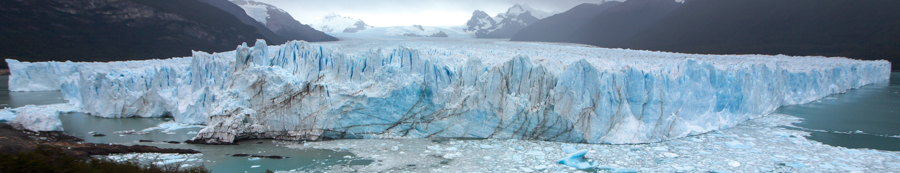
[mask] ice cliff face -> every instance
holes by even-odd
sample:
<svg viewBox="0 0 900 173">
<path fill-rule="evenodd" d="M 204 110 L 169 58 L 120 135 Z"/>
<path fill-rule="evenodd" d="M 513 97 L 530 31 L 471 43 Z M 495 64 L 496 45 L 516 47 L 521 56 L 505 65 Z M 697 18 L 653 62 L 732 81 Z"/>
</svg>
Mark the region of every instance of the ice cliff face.
<svg viewBox="0 0 900 173">
<path fill-rule="evenodd" d="M 243 139 L 264 138 L 307 140 L 346 138 L 440 137 L 507 138 L 614 144 L 655 142 L 729 127 L 746 120 L 773 112 L 778 106 L 803 103 L 868 84 L 889 79 L 890 63 L 886 61 L 863 61 L 840 58 L 745 55 L 700 55 L 598 48 L 563 44 L 480 41 L 404 41 L 309 43 L 300 41 L 269 47 L 260 41 L 254 47 L 238 46 L 236 51 L 210 54 L 196 51 L 192 57 L 163 60 L 98 63 L 45 62 L 29 64 L 8 59 L 12 72 L 10 88 L 15 91 L 32 86 L 61 89 L 69 100 L 81 104 L 85 112 L 104 117 L 152 116 L 173 115 L 178 122 L 208 124 L 193 141 L 203 143 L 228 143 Z"/>
</svg>

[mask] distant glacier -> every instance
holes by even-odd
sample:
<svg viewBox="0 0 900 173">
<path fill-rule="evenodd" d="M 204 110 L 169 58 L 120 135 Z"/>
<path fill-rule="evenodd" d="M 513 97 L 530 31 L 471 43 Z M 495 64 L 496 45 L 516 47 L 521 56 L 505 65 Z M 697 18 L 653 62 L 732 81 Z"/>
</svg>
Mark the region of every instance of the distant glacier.
<svg viewBox="0 0 900 173">
<path fill-rule="evenodd" d="M 703 55 L 602 48 L 572 44 L 513 42 L 490 40 L 434 40 L 430 41 L 352 41 L 317 43 L 294 41 L 278 46 L 266 46 L 265 41 L 257 41 L 254 47 L 239 45 L 235 51 L 216 53 L 194 52 L 192 57 L 155 60 L 100 63 L 76 62 L 22 62 L 7 59 L 11 70 L 10 91 L 61 90 L 66 99 L 92 115 L 103 117 L 146 117 L 173 116 L 177 122 L 208 125 L 193 140 L 202 143 L 228 143 L 244 139 L 269 138 L 292 140 L 311 140 L 353 138 L 424 138 L 428 137 L 507 138 L 571 142 L 625 144 L 663 141 L 730 127 L 749 119 L 769 114 L 780 106 L 805 103 L 833 94 L 890 79 L 890 61 L 865 61 L 842 58 L 753 55 Z"/>
</svg>

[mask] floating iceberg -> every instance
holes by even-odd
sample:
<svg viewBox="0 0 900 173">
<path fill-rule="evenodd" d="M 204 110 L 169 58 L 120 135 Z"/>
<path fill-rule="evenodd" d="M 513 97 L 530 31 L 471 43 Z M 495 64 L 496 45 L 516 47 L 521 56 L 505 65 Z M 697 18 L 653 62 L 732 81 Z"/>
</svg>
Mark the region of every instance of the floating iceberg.
<svg viewBox="0 0 900 173">
<path fill-rule="evenodd" d="M 8 120 L 12 119 L 11 123 L 22 125 L 23 128 L 36 132 L 43 131 L 63 131 L 62 121 L 58 118 L 60 113 L 77 112 L 78 108 L 75 104 L 67 103 L 62 104 L 42 105 L 28 105 L 17 108 L 8 108 L 0 109 L 0 120 L 8 121 Z"/>
<path fill-rule="evenodd" d="M 133 162 L 146 163 L 148 162 L 153 164 L 159 166 L 174 164 L 181 164 L 180 166 L 184 167 L 184 164 L 180 163 L 190 163 L 187 165 L 197 165 L 202 164 L 203 160 L 202 159 L 203 154 L 183 154 L 161 153 L 130 153 L 126 154 L 110 154 L 104 158 L 117 162 Z"/>
<path fill-rule="evenodd" d="M 278 46 L 266 46 L 264 41 L 258 41 L 253 48 L 243 44 L 234 51 L 218 53 L 194 52 L 192 57 L 157 60 L 99 63 L 45 62 L 31 63 L 7 60 L 11 68 L 10 89 L 14 91 L 61 89 L 68 101 L 82 106 L 84 112 L 103 117 L 148 117 L 170 115 L 179 123 L 208 125 L 194 138 L 194 142 L 229 143 L 239 139 L 272 138 L 291 140 L 312 140 L 346 138 L 404 138 L 437 137 L 506 138 L 612 144 L 656 142 L 729 127 L 746 120 L 770 113 L 780 106 L 804 103 L 872 83 L 889 80 L 890 63 L 886 61 L 865 61 L 842 58 L 747 55 L 702 55 L 600 48 L 571 44 L 515 42 L 483 40 L 455 40 L 451 41 L 352 41 L 321 43 L 294 41 Z"/>
<path fill-rule="evenodd" d="M 572 167 L 579 169 L 587 169 L 592 167 L 591 163 L 588 162 L 584 160 L 584 155 L 589 151 L 587 150 L 582 150 L 576 152 L 569 155 L 564 158 L 560 159 L 557 163 Z"/>
<path fill-rule="evenodd" d="M 165 121 L 167 122 L 160 123 L 153 127 L 151 127 L 141 130 L 141 132 L 148 132 L 156 130 L 160 130 L 164 133 L 168 133 L 176 130 L 188 128 L 201 128 L 206 127 L 202 125 L 188 124 L 187 124 L 171 121 Z"/>
</svg>

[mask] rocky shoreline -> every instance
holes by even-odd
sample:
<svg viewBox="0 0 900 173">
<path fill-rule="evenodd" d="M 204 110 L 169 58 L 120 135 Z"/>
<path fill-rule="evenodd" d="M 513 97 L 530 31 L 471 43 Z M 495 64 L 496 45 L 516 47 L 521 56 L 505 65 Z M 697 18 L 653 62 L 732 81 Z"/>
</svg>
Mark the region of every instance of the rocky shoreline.
<svg viewBox="0 0 900 173">
<path fill-rule="evenodd" d="M 160 148 L 151 146 L 137 145 L 130 146 L 115 144 L 105 144 L 87 143 L 79 142 L 83 139 L 67 135 L 57 131 L 45 132 L 33 132 L 10 124 L 0 123 L 0 153 L 15 154 L 21 152 L 31 151 L 40 146 L 60 148 L 68 155 L 83 159 L 89 159 L 91 155 L 104 155 L 124 153 L 176 153 L 183 154 L 200 153 L 199 151 L 188 149 L 182 149 Z"/>
</svg>

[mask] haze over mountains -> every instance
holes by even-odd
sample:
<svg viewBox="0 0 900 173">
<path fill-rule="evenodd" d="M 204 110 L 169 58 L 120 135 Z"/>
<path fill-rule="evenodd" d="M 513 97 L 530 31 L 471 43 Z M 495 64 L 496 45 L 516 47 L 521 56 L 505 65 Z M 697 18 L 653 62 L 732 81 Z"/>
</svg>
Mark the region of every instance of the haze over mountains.
<svg viewBox="0 0 900 173">
<path fill-rule="evenodd" d="M 375 31 L 363 32 L 363 34 L 369 34 L 399 36 L 426 37 L 447 37 L 449 33 L 468 33 L 474 38 L 510 38 L 520 30 L 537 21 L 553 14 L 553 13 L 537 10 L 525 4 L 515 4 L 508 8 L 506 12 L 500 13 L 492 17 L 483 11 L 477 10 L 473 12 L 471 17 L 460 30 L 455 26 L 424 26 L 420 25 L 402 26 L 387 26 L 375 27 L 367 25 L 363 20 L 349 17 L 345 17 L 338 14 L 333 13 L 326 16 L 318 23 L 311 25 L 317 30 L 328 33 L 357 33 L 367 29 L 378 28 Z"/>
<path fill-rule="evenodd" d="M 563 13 L 538 21 L 519 32 L 510 40 L 517 41 L 540 41 L 580 43 L 606 47 L 711 54 L 773 54 L 839 56 L 860 59 L 887 59 L 894 62 L 900 57 L 900 10 L 900 1 L 883 0 L 691 0 L 681 3 L 670 0 L 629 0 L 619 4 L 581 5 Z M 893 70 L 900 70 L 900 64 L 893 62 Z"/>
<path fill-rule="evenodd" d="M 337 14 L 332 13 L 324 17 L 319 23 L 313 24 L 313 27 L 320 31 L 328 33 L 355 33 L 364 30 L 369 29 L 374 27 L 368 25 L 363 21 L 359 19 L 341 16 Z"/>
<path fill-rule="evenodd" d="M 256 39 L 264 39 L 272 43 L 282 43 L 290 39 L 300 39 L 310 41 L 332 41 L 337 39 L 312 29 L 303 29 L 304 25 L 288 21 L 289 16 L 280 16 L 276 13 L 270 14 L 267 24 L 279 29 L 269 30 L 246 20 L 246 14 L 236 15 L 237 7 L 233 4 L 221 3 L 225 0 L 122 0 L 56 0 L 38 1 L 10 0 L 0 2 L 0 40 L 4 40 L 0 45 L 4 47 L 0 52 L 0 58 L 16 59 L 24 61 L 109 61 L 151 59 L 158 59 L 191 55 L 192 50 L 211 52 L 233 50 L 235 46 L 245 42 L 254 43 Z M 7 68 L 5 61 L 0 61 L 1 68 Z"/>
</svg>

